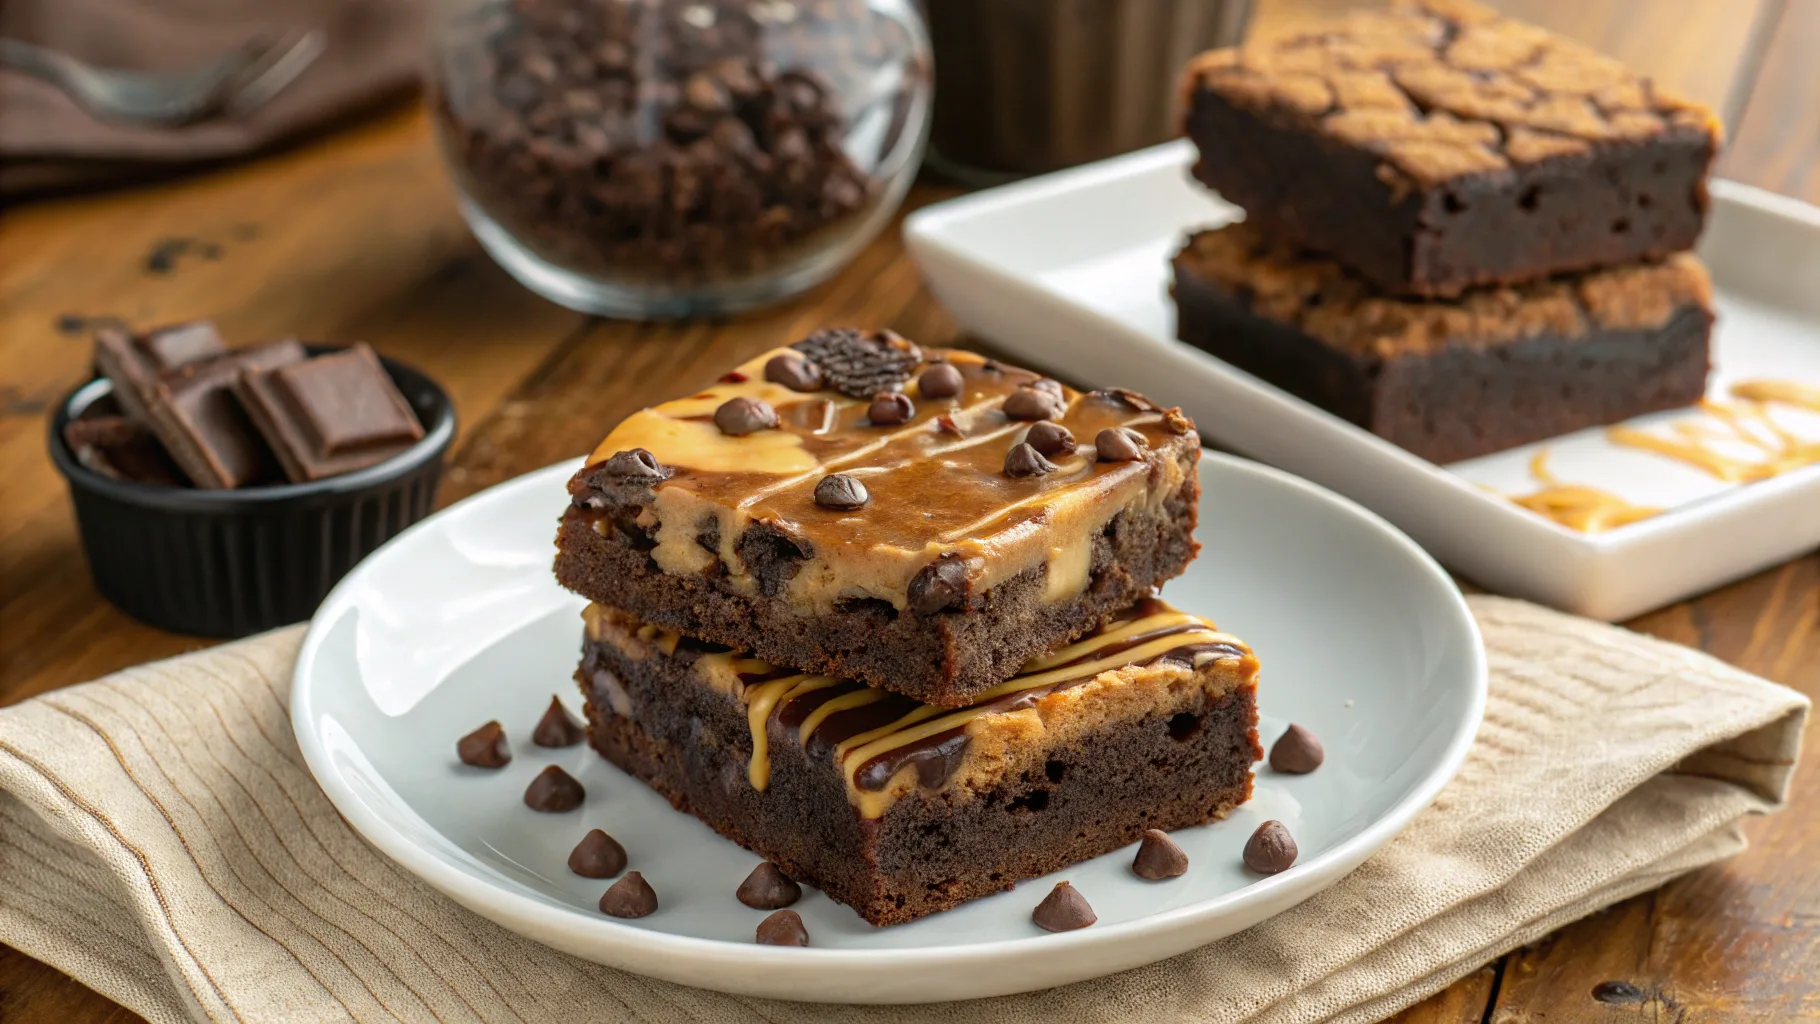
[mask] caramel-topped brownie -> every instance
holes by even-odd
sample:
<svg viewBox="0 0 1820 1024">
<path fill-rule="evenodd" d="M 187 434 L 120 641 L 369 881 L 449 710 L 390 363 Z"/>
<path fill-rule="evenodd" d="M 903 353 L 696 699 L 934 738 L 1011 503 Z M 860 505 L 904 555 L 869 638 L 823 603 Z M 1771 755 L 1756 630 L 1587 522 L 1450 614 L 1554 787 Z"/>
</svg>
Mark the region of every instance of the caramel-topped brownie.
<svg viewBox="0 0 1820 1024">
<path fill-rule="evenodd" d="M 1135 842 L 1146 829 L 1176 829 L 1220 818 L 1251 796 L 1251 764 L 1262 756 L 1256 733 L 1257 661 L 1246 644 L 1204 620 L 1147 598 L 1077 643 L 1033 661 L 965 709 L 940 708 L 851 681 L 801 673 L 653 626 L 601 605 L 589 606 L 579 681 L 586 699 L 590 741 L 600 753 L 721 833 L 881 925 L 908 921 Z"/>
<path fill-rule="evenodd" d="M 1651 412 L 1694 404 L 1704 393 L 1713 316 L 1709 278 L 1696 258 L 1686 255 L 1515 286 L 1478 288 L 1452 300 L 1413 301 L 1384 295 L 1332 261 L 1298 252 L 1243 223 L 1193 235 L 1173 261 L 1178 337 L 1433 462 L 1447 463 Z"/>
<path fill-rule="evenodd" d="M 923 350 L 895 335 L 835 329 L 757 357 L 698 394 L 636 413 L 612 431 L 569 485 L 573 500 L 559 532 L 556 576 L 575 592 L 679 632 L 745 650 L 774 662 L 857 679 L 939 705 L 960 706 L 1013 675 L 1027 659 L 1068 642 L 1184 569 L 1195 553 L 1199 441 L 1188 418 L 1121 389 L 1079 393 L 1038 375 L 962 351 Z"/>
<path fill-rule="evenodd" d="M 1247 211 L 1247 218 L 1274 236 L 1329 255 L 1389 292 L 1450 296 L 1471 285 L 1524 281 L 1552 273 L 1653 258 L 1693 247 L 1709 203 L 1705 182 L 1721 129 L 1712 112 L 1586 48 L 1466 0 L 1401 0 L 1388 11 L 1359 12 L 1326 24 L 1202 55 L 1185 71 L 1186 131 L 1201 150 L 1195 176 Z"/>
</svg>

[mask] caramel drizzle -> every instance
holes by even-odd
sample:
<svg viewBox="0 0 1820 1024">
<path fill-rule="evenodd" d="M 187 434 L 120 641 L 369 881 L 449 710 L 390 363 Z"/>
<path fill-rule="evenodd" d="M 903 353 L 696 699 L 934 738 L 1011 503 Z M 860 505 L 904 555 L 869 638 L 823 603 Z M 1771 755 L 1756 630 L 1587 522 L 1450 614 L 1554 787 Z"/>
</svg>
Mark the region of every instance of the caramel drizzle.
<svg viewBox="0 0 1820 1024">
<path fill-rule="evenodd" d="M 1543 489 L 1528 495 L 1511 497 L 1513 502 L 1571 529 L 1587 533 L 1599 533 L 1660 514 L 1661 509 L 1633 504 L 1613 493 L 1589 486 L 1561 482 L 1547 466 L 1548 450 L 1544 448 L 1536 452 L 1529 464 L 1530 474 L 1544 484 Z"/>
</svg>

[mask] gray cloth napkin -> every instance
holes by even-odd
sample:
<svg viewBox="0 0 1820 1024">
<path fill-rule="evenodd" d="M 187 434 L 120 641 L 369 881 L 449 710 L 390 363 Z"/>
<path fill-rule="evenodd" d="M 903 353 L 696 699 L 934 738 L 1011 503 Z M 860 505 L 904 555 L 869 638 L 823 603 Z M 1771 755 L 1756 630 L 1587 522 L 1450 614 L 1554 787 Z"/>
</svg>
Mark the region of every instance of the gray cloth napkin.
<svg viewBox="0 0 1820 1024">
<path fill-rule="evenodd" d="M 289 629 L 54 692 L 0 713 L 0 939 L 158 1022 L 391 1020 L 777 1022 L 1257 1021 L 1375 1021 L 1440 989 L 1495 956 L 1586 914 L 1742 849 L 1741 818 L 1782 807 L 1809 705 L 1802 696 L 1677 646 L 1506 599 L 1472 597 L 1492 667 L 1490 701 L 1478 740 L 1457 779 L 1387 848 L 1322 894 L 1248 931 L 1151 967 L 1038 993 L 973 1002 L 903 1007 L 827 1006 L 740 998 L 637 977 L 555 952 L 465 911 L 370 848 L 343 823 L 303 766 L 287 714 L 290 669 L 302 631 Z"/>
</svg>

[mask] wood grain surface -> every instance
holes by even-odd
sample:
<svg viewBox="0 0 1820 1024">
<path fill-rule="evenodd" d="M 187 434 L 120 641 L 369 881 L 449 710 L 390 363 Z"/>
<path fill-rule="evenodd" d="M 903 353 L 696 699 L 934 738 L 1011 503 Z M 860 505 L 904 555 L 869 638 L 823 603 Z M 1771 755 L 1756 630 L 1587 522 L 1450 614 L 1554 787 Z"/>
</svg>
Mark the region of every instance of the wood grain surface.
<svg viewBox="0 0 1820 1024">
<path fill-rule="evenodd" d="M 366 341 L 432 372 L 454 395 L 462 423 L 443 503 L 588 448 L 612 421 L 656 398 L 708 383 L 728 364 L 828 322 L 887 326 L 929 344 L 956 341 L 958 325 L 932 301 L 890 229 L 836 278 L 788 305 L 729 320 L 646 326 L 587 318 L 543 301 L 515 284 L 481 254 L 458 217 L 420 108 L 402 109 L 285 154 L 182 182 L 8 210 L 0 227 L 0 624 L 0 705 L 202 644 L 135 624 L 102 601 L 89 584 L 64 490 L 44 454 L 47 408 L 88 374 L 88 338 L 64 317 L 118 315 L 140 325 L 208 315 L 236 342 L 283 336 Z M 1445 1024 L 1622 1019 L 1746 1021 L 1820 1020 L 1820 758 L 1806 758 L 1790 812 L 1746 825 L 1753 844 L 1747 853 L 1587 919 L 1495 962 L 1397 1019 Z M 1729 177 L 1820 203 L 1820 0 L 1506 0 L 1503 7 L 1612 53 L 1726 113 L 1732 140 L 1720 168 Z M 1820 697 L 1820 557 L 1810 555 L 1631 624 Z M 21 953 L 0 946 L 0 1022 L 132 1021 L 138 1018 Z M 182 257 L 168 274 L 148 271 L 146 252 L 171 237 L 218 243 L 220 258 Z M 1337 0 L 1263 0 L 1257 22 L 1265 30 L 1350 4 Z M 954 189 L 925 182 L 912 193 L 911 207 L 953 194 Z"/>
</svg>

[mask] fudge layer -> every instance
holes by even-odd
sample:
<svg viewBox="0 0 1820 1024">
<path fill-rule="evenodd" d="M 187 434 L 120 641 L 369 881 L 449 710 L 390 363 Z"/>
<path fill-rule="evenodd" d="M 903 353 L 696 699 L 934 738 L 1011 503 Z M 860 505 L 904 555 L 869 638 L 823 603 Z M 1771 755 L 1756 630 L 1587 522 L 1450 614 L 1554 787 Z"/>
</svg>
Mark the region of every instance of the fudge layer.
<svg viewBox="0 0 1820 1024">
<path fill-rule="evenodd" d="M 597 751 L 718 831 L 882 926 L 911 920 L 1136 842 L 1146 828 L 1175 829 L 1218 819 L 1251 796 L 1251 765 L 1263 755 L 1256 734 L 1257 661 L 1245 644 L 1201 619 L 1146 599 L 1079 642 L 1033 662 L 968 708 L 946 709 L 833 677 L 804 674 L 641 622 L 628 614 L 593 604 L 587 611 L 583 661 L 577 674 L 586 702 L 590 741 Z"/>
<path fill-rule="evenodd" d="M 1654 258 L 1693 247 L 1709 205 L 1705 181 L 1721 132 L 1714 114 L 1588 49 L 1465 0 L 1426 0 L 1362 13 L 1196 58 L 1184 73 L 1185 130 L 1201 151 L 1195 174 L 1272 235 L 1332 256 L 1388 292 L 1450 296 L 1474 284 L 1519 282 L 1552 273 Z"/>
<path fill-rule="evenodd" d="M 1029 658 L 1065 644 L 1183 570 L 1196 552 L 1199 440 L 1189 419 L 1124 390 L 1078 393 L 1037 375 L 959 350 L 921 350 L 896 336 L 834 330 L 757 357 L 698 394 L 636 413 L 613 430 L 569 484 L 572 501 L 559 530 L 555 572 L 565 587 L 669 629 L 744 650 L 776 663 L 862 680 L 936 704 L 958 707 L 1014 675 Z M 760 401 L 775 412 L 775 425 L 732 436 L 714 421 L 733 400 Z M 765 379 L 772 360 L 807 356 L 826 385 L 801 391 Z M 833 476 L 864 489 L 858 507 L 830 508 L 816 497 Z M 1110 429 L 1121 443 L 1098 451 L 1095 438 Z M 880 392 L 895 406 L 881 410 L 861 396 Z"/>
<path fill-rule="evenodd" d="M 1454 300 L 1412 301 L 1386 296 L 1329 260 L 1303 254 L 1264 237 L 1247 222 L 1193 235 L 1173 260 L 1178 337 L 1433 462 L 1451 462 L 1700 400 L 1708 372 L 1712 313 L 1710 282 L 1698 261 L 1686 255 L 1517 286 L 1478 288 Z"/>
</svg>

